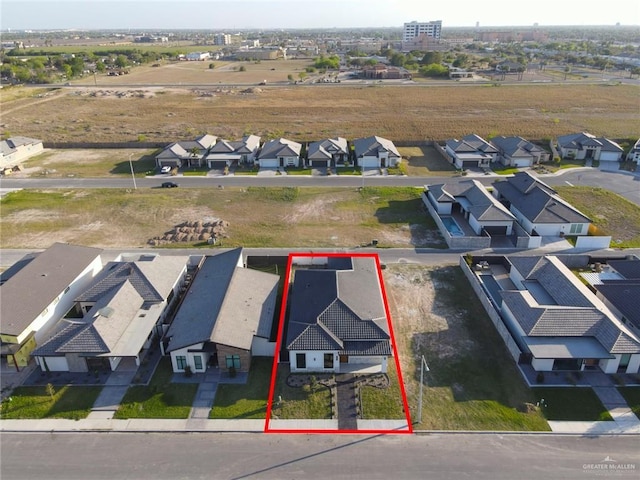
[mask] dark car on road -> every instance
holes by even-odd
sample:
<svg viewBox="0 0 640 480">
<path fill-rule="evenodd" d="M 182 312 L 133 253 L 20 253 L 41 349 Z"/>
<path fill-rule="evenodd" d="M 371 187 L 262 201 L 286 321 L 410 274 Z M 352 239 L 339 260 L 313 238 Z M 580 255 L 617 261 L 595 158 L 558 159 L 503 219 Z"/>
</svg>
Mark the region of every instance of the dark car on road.
<svg viewBox="0 0 640 480">
<path fill-rule="evenodd" d="M 162 188 L 175 188 L 179 186 L 177 183 L 173 182 L 163 182 L 161 185 Z"/>
</svg>

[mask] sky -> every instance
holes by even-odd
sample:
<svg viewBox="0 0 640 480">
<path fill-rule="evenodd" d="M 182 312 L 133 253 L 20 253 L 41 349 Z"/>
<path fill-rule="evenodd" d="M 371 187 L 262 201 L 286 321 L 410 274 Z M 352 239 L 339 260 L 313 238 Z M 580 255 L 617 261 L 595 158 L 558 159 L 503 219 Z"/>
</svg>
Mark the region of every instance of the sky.
<svg viewBox="0 0 640 480">
<path fill-rule="evenodd" d="M 640 25 L 640 2 L 636 0 L 458 0 L 192 0 L 140 0 L 134 1 L 108 0 L 0 0 L 0 26 L 1 30 L 82 29 L 200 29 L 233 31 L 241 29 L 402 27 L 404 22 L 442 20 L 444 29 L 448 26 L 473 27 L 478 22 L 480 26 L 531 26 L 536 23 L 542 26 L 563 25 Z"/>
</svg>

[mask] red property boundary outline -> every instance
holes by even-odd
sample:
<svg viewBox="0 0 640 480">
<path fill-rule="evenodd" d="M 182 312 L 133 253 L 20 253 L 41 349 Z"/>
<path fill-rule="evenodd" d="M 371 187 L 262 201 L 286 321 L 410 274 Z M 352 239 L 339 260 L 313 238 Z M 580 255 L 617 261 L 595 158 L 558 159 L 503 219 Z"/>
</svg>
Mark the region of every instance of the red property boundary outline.
<svg viewBox="0 0 640 480">
<path fill-rule="evenodd" d="M 378 254 L 372 253 L 328 253 L 321 252 L 309 253 L 289 253 L 285 278 L 285 284 L 279 320 L 278 333 L 272 370 L 265 422 L 264 433 L 325 434 L 413 434 L 413 428 L 404 384 L 390 312 Z M 358 257 L 373 258 L 375 262 L 388 325 L 391 339 L 395 364 L 399 382 L 407 425 L 407 429 L 397 430 L 373 429 L 343 430 L 337 429 L 273 429 L 269 427 L 275 389 L 275 385 L 281 345 L 284 328 L 284 323 L 290 283 L 290 275 L 294 257 Z"/>
</svg>

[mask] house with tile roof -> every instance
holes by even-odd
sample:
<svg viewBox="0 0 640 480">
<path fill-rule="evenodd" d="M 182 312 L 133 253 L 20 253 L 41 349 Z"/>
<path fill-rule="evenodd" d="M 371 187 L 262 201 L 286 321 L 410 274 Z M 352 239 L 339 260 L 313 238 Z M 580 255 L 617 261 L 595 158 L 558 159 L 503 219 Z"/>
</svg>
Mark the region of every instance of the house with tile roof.
<svg viewBox="0 0 640 480">
<path fill-rule="evenodd" d="M 254 164 L 260 144 L 260 137 L 255 135 L 249 135 L 244 137 L 239 141 L 228 141 L 220 138 L 209 150 L 206 156 L 205 161 L 209 169 L 229 167 L 234 163 L 245 164 Z"/>
<path fill-rule="evenodd" d="M 286 329 L 286 348 L 288 352 L 291 372 L 352 372 L 365 370 L 369 372 L 387 372 L 388 359 L 392 356 L 390 332 L 381 289 L 381 281 L 374 257 L 327 257 L 325 263 L 309 268 L 300 267 L 295 270 L 294 279 L 289 292 L 290 308 Z"/>
<path fill-rule="evenodd" d="M 457 168 L 462 170 L 468 168 L 477 167 L 488 167 L 490 163 L 497 160 L 498 150 L 492 144 L 475 134 L 471 134 L 459 139 L 451 139 L 446 141 L 444 150 L 451 163 Z"/>
<path fill-rule="evenodd" d="M 22 267 L 8 278 L 3 274 L 0 290 L 0 351 L 3 359 L 10 365 L 20 368 L 28 365 L 33 350 L 45 339 L 47 334 L 72 307 L 74 298 L 87 287 L 102 268 L 101 249 L 56 243 L 32 259 L 24 263 Z"/>
<path fill-rule="evenodd" d="M 44 149 L 42 140 L 35 139 L 21 136 L 16 136 L 0 141 L 0 168 L 4 168 L 13 166 L 25 160 L 42 152 Z"/>
<path fill-rule="evenodd" d="M 307 152 L 307 162 L 310 167 L 322 167 L 326 168 L 339 167 L 343 167 L 349 159 L 349 153 L 347 140 L 341 137 L 337 137 L 321 141 L 311 142 L 308 147 Z"/>
<path fill-rule="evenodd" d="M 205 372 L 209 366 L 219 367 L 223 372 L 248 372 L 253 356 L 274 356 L 275 339 L 271 340 L 271 331 L 274 319 L 279 276 L 244 267 L 241 247 L 220 254 L 205 256 L 186 293 L 162 342 L 163 354 L 170 355 L 174 372 L 184 372 L 188 368 L 195 373 Z"/>
<path fill-rule="evenodd" d="M 511 235 L 516 218 L 509 210 L 490 194 L 478 180 L 466 180 L 461 182 L 430 185 L 426 186 L 423 195 L 423 202 L 429 202 L 440 218 L 455 216 L 457 220 L 467 222 L 476 235 L 486 234 L 493 235 Z"/>
<path fill-rule="evenodd" d="M 156 157 L 156 164 L 158 168 L 169 166 L 173 168 L 179 168 L 185 166 L 196 166 L 201 167 L 204 163 L 204 159 L 212 146 L 214 146 L 217 140 L 216 136 L 204 134 L 191 141 L 182 141 L 172 143 L 163 149 Z"/>
<path fill-rule="evenodd" d="M 504 180 L 493 183 L 493 195 L 507 207 L 528 234 L 542 236 L 587 235 L 591 222 L 589 218 L 559 196 L 555 190 L 526 171 L 522 171 Z"/>
<path fill-rule="evenodd" d="M 188 257 L 184 256 L 140 256 L 136 261 L 116 261 L 108 263 L 87 288 L 75 298 L 73 309 L 58 325 L 50 337 L 31 353 L 43 371 L 57 371 L 84 372 L 100 370 L 115 370 L 123 359 L 132 359 L 138 367 L 152 341 L 163 334 L 163 325 L 168 324 L 168 312 L 176 304 L 185 281 L 187 271 Z"/>
<path fill-rule="evenodd" d="M 296 167 L 300 167 L 300 157 L 302 146 L 300 143 L 282 138 L 278 138 L 269 141 L 264 144 L 258 156 L 258 163 L 261 168 Z"/>
<path fill-rule="evenodd" d="M 529 363 L 537 371 L 571 370 L 576 371 L 595 369 L 608 373 L 637 373 L 640 368 L 640 336 L 617 318 L 605 304 L 556 256 L 533 257 L 512 255 L 506 258 L 508 269 L 508 281 L 502 278 L 502 289 L 494 293 L 494 300 L 499 306 L 500 314 L 513 339 L 521 350 L 520 363 Z"/>
<path fill-rule="evenodd" d="M 401 160 L 401 156 L 394 143 L 390 140 L 377 136 L 371 136 L 369 137 L 356 139 L 352 142 L 355 158 L 356 165 L 362 168 L 383 168 L 396 166 Z"/>
<path fill-rule="evenodd" d="M 622 147 L 615 142 L 604 137 L 597 137 L 589 133 L 583 132 L 571 134 L 557 137 L 557 144 L 562 158 L 569 158 L 581 160 L 594 160 L 602 162 L 618 162 L 622 159 L 623 151 Z"/>
<path fill-rule="evenodd" d="M 549 160 L 550 154 L 540 147 L 518 136 L 504 137 L 506 136 L 496 136 L 490 142 L 498 149 L 497 161 L 506 166 L 519 167 L 530 167 Z"/>
</svg>

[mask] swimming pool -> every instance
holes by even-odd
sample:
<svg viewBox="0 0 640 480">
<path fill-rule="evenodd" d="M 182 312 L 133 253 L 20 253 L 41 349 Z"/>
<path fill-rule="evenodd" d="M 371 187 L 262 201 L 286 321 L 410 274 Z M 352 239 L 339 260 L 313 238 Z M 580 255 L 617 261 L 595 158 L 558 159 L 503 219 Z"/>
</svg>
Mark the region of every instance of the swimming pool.
<svg viewBox="0 0 640 480">
<path fill-rule="evenodd" d="M 440 217 L 445 227 L 452 236 L 457 237 L 464 236 L 464 233 L 453 217 L 445 217 Z"/>
</svg>

